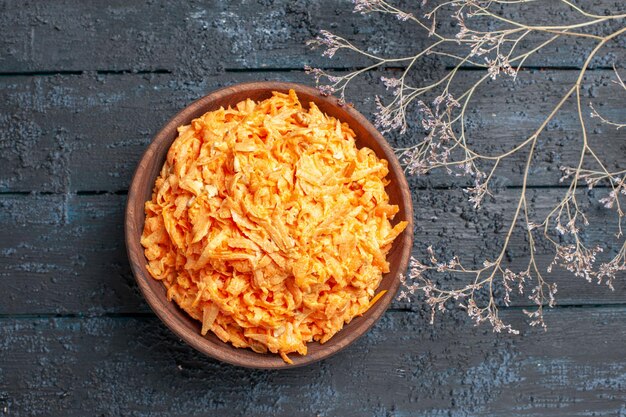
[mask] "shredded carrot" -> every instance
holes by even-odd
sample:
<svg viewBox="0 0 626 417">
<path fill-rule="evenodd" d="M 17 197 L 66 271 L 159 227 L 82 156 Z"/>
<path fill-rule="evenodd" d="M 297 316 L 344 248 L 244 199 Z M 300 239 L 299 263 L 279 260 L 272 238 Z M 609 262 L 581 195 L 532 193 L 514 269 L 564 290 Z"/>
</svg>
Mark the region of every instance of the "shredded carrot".
<svg viewBox="0 0 626 417">
<path fill-rule="evenodd" d="M 387 293 L 387 290 L 382 290 L 371 299 L 369 303 L 369 308 L 375 304 L 379 299 Z"/>
<path fill-rule="evenodd" d="M 407 222 L 390 223 L 399 208 L 390 204 L 386 190 L 387 161 L 377 157 L 371 149 L 356 147 L 354 133 L 348 125 L 324 114 L 312 102 L 305 110 L 293 90 L 286 94 L 274 92 L 272 97 L 258 103 L 248 99 L 231 108 L 209 112 L 180 128 L 155 185 L 152 199 L 145 204 L 146 219 L 141 242 L 145 249 L 148 272 L 167 287 L 167 296 L 194 318 L 202 322 L 202 335 L 210 331 L 225 342 L 261 353 L 277 353 L 290 364 L 289 353 L 305 355 L 309 341 L 326 342 L 347 323 L 370 308 L 384 293 L 374 294 L 389 266 L 386 257 L 394 239 L 405 230 Z"/>
</svg>

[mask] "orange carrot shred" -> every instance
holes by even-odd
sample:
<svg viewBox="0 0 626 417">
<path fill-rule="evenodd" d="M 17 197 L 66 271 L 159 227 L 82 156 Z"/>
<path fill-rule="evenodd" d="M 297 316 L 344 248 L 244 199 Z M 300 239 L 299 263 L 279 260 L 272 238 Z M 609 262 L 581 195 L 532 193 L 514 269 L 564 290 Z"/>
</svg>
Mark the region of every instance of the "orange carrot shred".
<svg viewBox="0 0 626 417">
<path fill-rule="evenodd" d="M 145 204 L 146 217 L 142 240 L 150 274 L 166 287 L 168 296 L 191 316 L 202 323 L 202 335 L 210 331 L 225 342 L 261 353 L 278 353 L 286 363 L 293 363 L 288 353 L 306 354 L 308 341 L 326 342 L 347 323 L 373 306 L 387 291 L 374 294 L 389 267 L 386 256 L 394 239 L 404 231 L 408 222 L 391 222 L 399 207 L 390 204 L 386 190 L 387 161 L 380 159 L 368 148 L 357 149 L 354 133 L 348 125 L 322 113 L 313 102 L 304 109 L 293 90 L 287 94 L 274 92 L 271 98 L 258 102 L 244 100 L 232 108 L 211 111 L 180 127 L 155 185 L 152 199 Z"/>
</svg>

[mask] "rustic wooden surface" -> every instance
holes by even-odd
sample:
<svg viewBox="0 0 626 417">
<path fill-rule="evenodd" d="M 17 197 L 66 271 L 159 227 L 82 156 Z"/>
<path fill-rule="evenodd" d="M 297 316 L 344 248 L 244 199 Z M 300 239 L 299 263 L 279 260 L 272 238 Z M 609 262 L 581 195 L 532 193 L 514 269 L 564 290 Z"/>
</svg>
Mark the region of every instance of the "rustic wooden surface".
<svg viewBox="0 0 626 417">
<path fill-rule="evenodd" d="M 255 81 L 221 88 L 192 103 L 170 120 L 156 135 L 139 162 L 128 191 L 125 215 L 125 241 L 130 265 L 138 286 L 146 302 L 167 327 L 179 337 L 200 352 L 219 360 L 233 365 L 258 369 L 270 369 L 293 368 L 308 365 L 336 354 L 366 333 L 382 316 L 393 301 L 400 285 L 399 275 L 406 271 L 412 251 L 413 233 L 413 215 L 411 190 L 404 175 L 404 168 L 395 157 L 394 150 L 376 128 L 361 114 L 352 107 L 340 104 L 338 97 L 322 96 L 316 88 L 299 84 L 272 81 L 268 82 Z M 144 248 L 140 243 L 144 225 L 146 201 L 151 199 L 155 182 L 160 173 L 169 150 L 181 126 L 206 113 L 221 108 L 228 108 L 246 100 L 262 101 L 272 97 L 273 92 L 288 93 L 293 90 L 306 110 L 312 101 L 321 112 L 348 124 L 358 139 L 357 146 L 368 148 L 387 161 L 389 183 L 386 188 L 390 205 L 395 204 L 398 210 L 393 219 L 392 226 L 404 220 L 406 229 L 396 237 L 388 254 L 389 270 L 383 275 L 377 290 L 383 296 L 364 313 L 344 326 L 342 331 L 323 344 L 314 342 L 307 344 L 307 355 L 293 355 L 289 365 L 278 354 L 260 355 L 249 349 L 239 349 L 223 342 L 212 332 L 202 337 L 200 323 L 167 299 L 166 290 L 162 283 L 154 279 L 147 269 Z"/>
<path fill-rule="evenodd" d="M 0 184 L 0 282 L 4 299 L 0 305 L 0 416 L 188 416 L 205 415 L 238 416 L 626 416 L 626 279 L 622 274 L 613 292 L 556 269 L 550 278 L 559 284 L 559 306 L 547 312 L 548 333 L 526 327 L 522 311 L 529 301 L 518 297 L 501 315 L 523 331 L 521 336 L 495 335 L 486 327 L 475 328 L 461 312 L 453 311 L 428 325 L 428 311 L 420 301 L 396 302 L 366 337 L 336 356 L 309 367 L 283 371 L 253 371 L 225 365 L 202 356 L 176 338 L 155 318 L 139 295 L 127 262 L 123 240 L 123 210 L 131 174 L 143 150 L 166 120 L 190 102 L 216 88 L 241 81 L 276 80 L 312 83 L 302 70 L 304 63 L 343 71 L 365 63 L 354 56 L 327 61 L 303 45 L 320 29 L 330 29 L 380 50 L 402 53 L 410 43 L 389 37 L 396 32 L 420 45 L 427 39 L 394 21 L 352 14 L 350 3 L 339 0 L 303 1 L 194 1 L 178 5 L 162 0 L 109 2 L 65 0 L 37 1 L 0 0 Z M 439 174 L 410 179 L 415 207 L 415 255 L 422 257 L 428 242 L 444 255 L 456 254 L 472 262 L 497 252 L 518 187 L 522 156 L 509 162 L 498 175 L 498 197 L 476 214 L 458 188 L 464 181 Z M 519 136 L 530 132 L 571 81 L 591 44 L 579 41 L 562 44 L 533 60 L 515 83 L 495 82 L 475 98 L 480 111 L 471 114 L 473 137 L 496 149 L 509 147 Z M 544 134 L 530 182 L 533 212 L 544 213 L 564 191 L 558 186 L 558 164 L 574 156 L 579 142 L 576 117 L 564 111 Z M 611 90 L 611 63 L 624 61 L 624 36 L 602 50 L 585 79 L 583 92 L 616 119 L 626 119 L 625 98 Z M 626 149 L 624 133 L 590 121 L 590 139 L 614 167 L 624 168 Z M 604 190 L 595 190 L 583 198 L 596 223 L 585 237 L 612 251 L 615 223 L 597 202 Z M 362 78 L 350 96 L 356 107 L 370 117 L 380 72 Z M 583 3 L 595 12 L 626 9 L 625 3 L 615 0 L 596 0 Z M 546 0 L 546 11 L 535 18 L 571 21 L 576 18 Z M 522 239 L 514 241 L 508 255 L 513 265 L 521 265 L 527 253 Z M 415 76 L 428 77 L 447 63 L 434 61 Z M 539 246 L 538 261 L 545 266 L 552 259 L 548 247 Z M 402 144 L 411 138 L 388 136 L 391 143 Z M 463 78 L 469 83 L 476 72 L 464 69 Z"/>
</svg>

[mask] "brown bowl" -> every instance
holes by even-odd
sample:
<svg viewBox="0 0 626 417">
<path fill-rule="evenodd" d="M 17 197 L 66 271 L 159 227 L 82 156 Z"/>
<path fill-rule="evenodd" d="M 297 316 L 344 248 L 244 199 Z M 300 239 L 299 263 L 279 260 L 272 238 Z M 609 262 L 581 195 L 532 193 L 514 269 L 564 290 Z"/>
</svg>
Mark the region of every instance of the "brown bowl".
<svg viewBox="0 0 626 417">
<path fill-rule="evenodd" d="M 125 221 L 125 233 L 127 250 L 131 266 L 139 287 L 148 303 L 156 314 L 175 334 L 202 353 L 228 363 L 251 368 L 286 368 L 306 365 L 331 356 L 347 346 L 361 336 L 378 320 L 394 298 L 399 286 L 399 275 L 406 270 L 412 245 L 413 217 L 411 198 L 407 182 L 402 169 L 392 149 L 380 133 L 358 112 L 350 106 L 340 106 L 336 98 L 323 96 L 315 89 L 298 84 L 279 82 L 253 82 L 240 84 L 218 90 L 194 102 L 180 112 L 156 135 L 139 162 L 129 190 Z M 146 268 L 147 261 L 140 240 L 144 224 L 144 203 L 151 198 L 153 187 L 171 145 L 177 136 L 177 128 L 209 111 L 215 110 L 222 106 L 232 106 L 245 99 L 262 100 L 270 97 L 273 91 L 287 92 L 290 88 L 295 90 L 304 106 L 313 101 L 325 113 L 349 124 L 356 134 L 357 147 L 369 147 L 380 157 L 389 161 L 389 184 L 386 189 L 391 203 L 400 206 L 394 222 L 405 220 L 409 223 L 405 231 L 395 240 L 387 258 L 390 264 L 390 272 L 384 275 L 379 290 L 387 290 L 386 294 L 362 316 L 355 318 L 325 344 L 314 342 L 308 343 L 308 354 L 304 356 L 292 354 L 293 365 L 286 364 L 278 355 L 256 353 L 249 349 L 240 349 L 223 342 L 210 332 L 205 336 L 200 335 L 201 323 L 191 318 L 173 302 L 167 300 L 164 285 L 151 277 Z"/>
</svg>

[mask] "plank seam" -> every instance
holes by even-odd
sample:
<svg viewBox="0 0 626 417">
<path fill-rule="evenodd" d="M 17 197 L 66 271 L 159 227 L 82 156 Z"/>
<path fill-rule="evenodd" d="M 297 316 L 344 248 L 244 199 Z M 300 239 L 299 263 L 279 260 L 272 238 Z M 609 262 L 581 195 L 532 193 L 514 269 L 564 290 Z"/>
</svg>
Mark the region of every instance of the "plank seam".
<svg viewBox="0 0 626 417">
<path fill-rule="evenodd" d="M 620 303 L 596 303 L 582 304 L 578 303 L 566 304 L 557 304 L 550 308 L 546 303 L 542 306 L 545 312 L 560 310 L 575 309 L 592 309 L 611 308 L 622 309 L 626 308 L 626 303 Z M 498 306 L 499 311 L 521 311 L 535 307 L 538 307 L 534 304 L 531 305 L 521 306 Z M 416 306 L 408 306 L 404 307 L 393 307 L 388 309 L 387 311 L 405 312 L 416 312 L 421 310 Z"/>
<path fill-rule="evenodd" d="M 141 70 L 132 69 L 110 70 L 105 69 L 97 70 L 52 70 L 30 71 L 10 71 L 0 72 L 0 77 L 17 77 L 21 76 L 28 77 L 44 77 L 61 75 L 81 75 L 93 73 L 100 75 L 129 75 L 134 74 L 138 75 L 153 74 L 174 74 L 173 70 L 161 68 L 163 69 Z M 281 67 L 277 68 L 269 67 L 267 68 L 227 68 L 223 69 L 223 73 L 246 73 L 305 72 L 304 67 Z M 562 71 L 566 72 L 573 71 L 579 71 L 581 68 L 574 66 L 526 66 L 519 71 Z M 339 72 L 356 71 L 364 69 L 367 67 L 353 66 L 355 67 L 320 67 L 323 71 Z M 459 69 L 460 72 L 468 72 L 485 71 L 485 67 L 465 66 Z M 407 67 L 397 66 L 391 66 L 387 67 L 382 67 L 371 71 L 381 70 L 386 71 L 404 71 Z M 613 71 L 612 67 L 608 66 L 598 66 L 588 69 L 588 72 L 599 71 Z M 456 67 L 448 66 L 442 67 L 447 71 L 454 69 Z"/>
<path fill-rule="evenodd" d="M 33 71 L 24 71 L 0 72 L 0 77 L 24 76 L 27 77 L 37 77 L 39 76 L 44 77 L 61 75 L 78 75 L 91 74 L 89 73 L 100 75 L 129 75 L 134 74 L 138 75 L 153 74 L 172 74 L 172 70 L 165 69 L 141 70 L 124 69 L 120 70 L 55 70 Z"/>
<path fill-rule="evenodd" d="M 81 190 L 68 192 L 40 191 L 35 190 L 29 191 L 0 191 L 0 197 L 5 196 L 51 195 L 60 195 L 73 194 L 79 196 L 108 195 L 128 195 L 128 189 L 122 189 L 120 190 Z M 415 191 L 438 190 L 456 190 L 464 188 L 466 185 L 457 184 L 459 185 L 455 185 L 415 186 L 410 188 Z M 555 184 L 551 185 L 530 185 L 525 188 L 531 190 L 551 190 L 568 189 L 570 186 L 563 184 Z M 517 190 L 523 187 L 520 185 L 503 186 L 501 189 L 508 190 Z M 611 188 L 607 185 L 598 185 L 593 188 L 596 189 L 606 189 Z"/>
<path fill-rule="evenodd" d="M 15 314 L 5 313 L 0 314 L 0 320 L 13 319 L 56 319 L 54 318 L 69 319 L 116 318 L 157 318 L 153 312 L 128 312 L 126 313 L 45 313 L 19 313 Z M 557 305 L 550 309 L 545 306 L 547 312 L 554 311 L 572 309 L 626 309 L 626 303 L 595 303 L 591 304 L 571 304 Z M 414 313 L 420 311 L 420 307 L 392 307 L 387 310 L 387 313 Z M 500 311 L 521 311 L 533 306 L 499 306 Z M 442 320 L 446 320 L 443 316 Z"/>
</svg>

